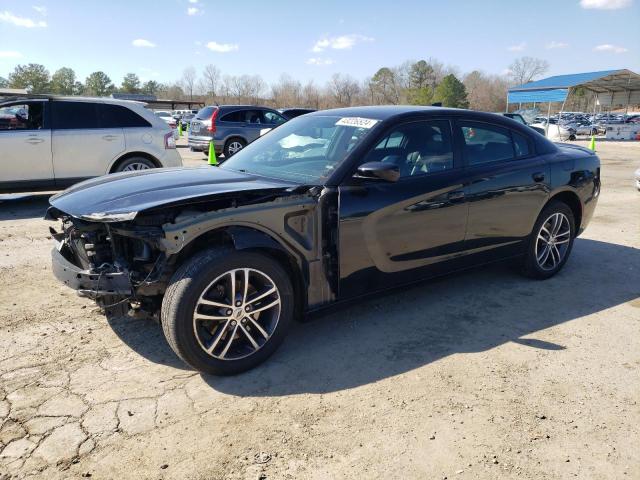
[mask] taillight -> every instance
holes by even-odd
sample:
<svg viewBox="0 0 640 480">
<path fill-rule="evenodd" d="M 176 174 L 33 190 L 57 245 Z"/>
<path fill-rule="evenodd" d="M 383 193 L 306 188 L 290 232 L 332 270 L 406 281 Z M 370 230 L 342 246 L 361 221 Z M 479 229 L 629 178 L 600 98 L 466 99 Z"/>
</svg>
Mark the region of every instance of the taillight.
<svg viewBox="0 0 640 480">
<path fill-rule="evenodd" d="M 164 145 L 165 149 L 176 149 L 176 144 L 173 132 L 169 132 L 164 135 Z"/>
<path fill-rule="evenodd" d="M 216 127 L 215 122 L 218 114 L 218 110 L 219 109 L 215 108 L 212 114 L 210 121 L 210 125 L 207 129 L 209 132 L 214 133 L 216 132 Z"/>
</svg>

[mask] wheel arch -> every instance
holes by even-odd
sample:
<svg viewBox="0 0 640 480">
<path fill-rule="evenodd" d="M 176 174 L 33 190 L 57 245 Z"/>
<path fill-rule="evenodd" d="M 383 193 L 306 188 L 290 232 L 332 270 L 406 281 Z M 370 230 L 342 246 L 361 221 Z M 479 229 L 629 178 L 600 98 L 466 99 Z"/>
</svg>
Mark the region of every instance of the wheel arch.
<svg viewBox="0 0 640 480">
<path fill-rule="evenodd" d="M 560 201 L 566 204 L 572 211 L 574 217 L 575 227 L 575 231 L 579 232 L 582 221 L 583 213 L 583 208 L 579 196 L 574 192 L 570 190 L 563 190 L 552 195 L 544 206 L 543 208 L 553 201 Z"/>
<path fill-rule="evenodd" d="M 256 228 L 232 225 L 230 226 L 222 226 L 205 232 L 194 239 L 177 253 L 176 266 L 180 265 L 188 258 L 198 252 L 213 246 L 238 251 L 251 251 L 261 253 L 270 257 L 277 261 L 290 276 L 295 297 L 295 308 L 296 318 L 300 318 L 302 314 L 306 309 L 307 301 L 306 297 L 307 283 L 300 260 L 287 248 L 279 241 L 269 234 Z"/>
<path fill-rule="evenodd" d="M 158 169 L 162 166 L 159 160 L 155 157 L 147 152 L 134 151 L 132 152 L 127 152 L 118 157 L 111 165 L 107 173 L 114 173 L 122 162 L 134 157 L 141 157 L 150 160 Z"/>
</svg>

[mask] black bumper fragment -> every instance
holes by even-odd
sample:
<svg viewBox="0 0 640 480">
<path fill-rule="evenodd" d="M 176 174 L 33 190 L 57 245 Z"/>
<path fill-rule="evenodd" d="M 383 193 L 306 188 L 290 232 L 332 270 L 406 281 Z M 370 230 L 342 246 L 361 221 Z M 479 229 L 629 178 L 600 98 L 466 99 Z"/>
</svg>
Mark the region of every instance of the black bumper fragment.
<svg viewBox="0 0 640 480">
<path fill-rule="evenodd" d="M 77 291 L 80 295 L 95 298 L 107 295 L 130 296 L 132 295 L 131 283 L 127 272 L 107 272 L 99 273 L 88 270 L 84 270 L 67 260 L 57 248 L 52 249 L 52 268 L 54 276 L 60 281 L 69 287 Z"/>
</svg>

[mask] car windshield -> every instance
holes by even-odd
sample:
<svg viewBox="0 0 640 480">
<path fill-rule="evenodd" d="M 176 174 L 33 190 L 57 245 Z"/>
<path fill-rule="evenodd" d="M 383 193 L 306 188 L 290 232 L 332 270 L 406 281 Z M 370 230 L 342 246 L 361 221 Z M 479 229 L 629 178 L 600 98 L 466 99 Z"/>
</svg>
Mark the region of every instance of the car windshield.
<svg viewBox="0 0 640 480">
<path fill-rule="evenodd" d="M 378 121 L 377 120 L 351 117 L 323 116 L 312 116 L 310 117 L 299 117 L 280 126 L 246 147 L 224 162 L 220 167 L 303 184 L 323 184 L 334 170 L 361 141 Z"/>
<path fill-rule="evenodd" d="M 209 106 L 203 108 L 199 111 L 198 112 L 196 116 L 196 119 L 201 120 L 210 119 L 213 113 L 213 111 L 217 108 L 215 107 Z"/>
<path fill-rule="evenodd" d="M 160 117 L 166 117 L 171 116 L 171 113 L 166 111 L 156 111 L 155 114 Z"/>
</svg>

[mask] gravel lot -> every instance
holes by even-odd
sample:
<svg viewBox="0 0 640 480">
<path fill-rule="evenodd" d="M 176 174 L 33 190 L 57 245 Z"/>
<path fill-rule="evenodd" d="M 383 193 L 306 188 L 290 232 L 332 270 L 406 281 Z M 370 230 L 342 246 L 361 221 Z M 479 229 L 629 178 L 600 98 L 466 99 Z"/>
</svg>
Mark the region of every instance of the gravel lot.
<svg viewBox="0 0 640 480">
<path fill-rule="evenodd" d="M 640 143 L 599 142 L 598 147 L 602 160 L 603 190 L 595 217 L 583 237 L 576 241 L 571 259 L 561 274 L 545 283 L 523 279 L 505 266 L 493 266 L 422 284 L 394 295 L 368 301 L 295 327 L 282 348 L 264 365 L 239 377 L 225 378 L 204 377 L 186 368 L 170 351 L 156 323 L 119 317 L 107 321 L 92 303 L 57 283 L 50 273 L 48 223 L 42 220 L 47 197 L 42 195 L 0 202 L 0 478 L 110 478 L 267 479 L 391 478 L 470 479 L 522 478 L 639 479 L 640 471 L 640 193 L 633 188 L 632 172 L 640 166 Z M 187 164 L 204 164 L 204 155 L 181 149 Z"/>
</svg>

